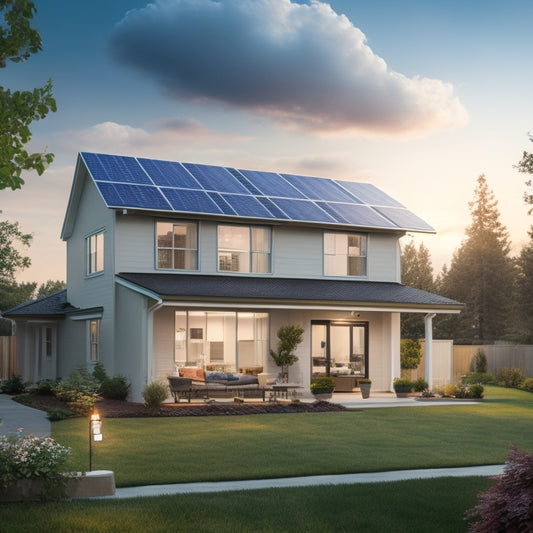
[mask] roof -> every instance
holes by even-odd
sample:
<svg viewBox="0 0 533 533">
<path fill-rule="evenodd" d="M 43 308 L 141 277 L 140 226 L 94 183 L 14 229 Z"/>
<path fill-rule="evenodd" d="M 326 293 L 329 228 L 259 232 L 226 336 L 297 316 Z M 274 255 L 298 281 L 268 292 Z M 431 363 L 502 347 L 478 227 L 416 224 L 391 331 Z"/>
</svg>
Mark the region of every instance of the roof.
<svg viewBox="0 0 533 533">
<path fill-rule="evenodd" d="M 105 205 L 112 209 L 126 209 L 165 213 L 175 213 L 188 216 L 198 215 L 210 217 L 253 220 L 274 223 L 310 224 L 324 226 L 375 229 L 400 232 L 410 231 L 435 233 L 432 227 L 397 201 L 372 184 L 290 174 L 239 169 L 227 167 L 82 152 L 79 159 L 63 232 L 68 237 L 70 224 L 68 220 L 76 212 L 75 205 L 80 199 L 81 186 L 75 183 L 87 175 L 94 183 Z"/>
<path fill-rule="evenodd" d="M 444 312 L 458 312 L 464 307 L 461 303 L 432 293 L 391 282 L 377 282 L 342 280 L 304 279 L 227 276 L 163 273 L 152 274 L 138 273 L 120 273 L 119 278 L 158 295 L 164 299 L 178 299 L 182 301 L 202 301 L 208 303 L 230 303 L 281 306 L 324 306 L 357 307 L 416 311 L 421 312 L 437 311 Z"/>
<path fill-rule="evenodd" d="M 48 296 L 35 300 L 30 300 L 3 312 L 2 315 L 10 317 L 34 316 L 59 317 L 63 316 L 68 312 L 77 309 L 67 302 L 67 291 L 64 289 Z"/>
</svg>

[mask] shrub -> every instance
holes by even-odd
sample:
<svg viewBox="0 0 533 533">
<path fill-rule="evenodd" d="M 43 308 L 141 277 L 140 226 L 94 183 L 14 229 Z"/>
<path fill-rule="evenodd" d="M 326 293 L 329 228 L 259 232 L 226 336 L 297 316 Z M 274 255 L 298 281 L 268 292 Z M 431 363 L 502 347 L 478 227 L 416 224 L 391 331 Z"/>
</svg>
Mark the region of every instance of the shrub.
<svg viewBox="0 0 533 533">
<path fill-rule="evenodd" d="M 75 413 L 69 409 L 63 408 L 54 408 L 47 413 L 46 417 L 51 421 L 57 421 L 66 419 L 71 417 L 75 415 Z"/>
<path fill-rule="evenodd" d="M 478 384 L 473 384 L 475 385 L 471 385 L 468 389 L 468 396 L 475 399 L 479 399 L 483 398 L 484 388 L 483 386 Z"/>
<path fill-rule="evenodd" d="M 455 398 L 461 397 L 461 388 L 459 385 L 453 384 L 448 384 L 443 386 L 443 395 L 446 397 L 457 397 Z"/>
<path fill-rule="evenodd" d="M 39 380 L 35 389 L 34 390 L 34 394 L 45 395 L 54 395 L 53 389 L 60 382 L 57 380 L 45 379 L 43 380 Z"/>
<path fill-rule="evenodd" d="M 422 392 L 428 389 L 428 384 L 426 380 L 422 378 L 418 378 L 417 380 L 413 382 L 413 388 L 415 392 Z"/>
<path fill-rule="evenodd" d="M 398 393 L 411 393 L 414 385 L 413 382 L 407 379 L 401 378 L 396 378 L 393 382 L 393 387 L 395 392 Z"/>
<path fill-rule="evenodd" d="M 330 393 L 334 390 L 335 386 L 335 380 L 330 377 L 320 377 L 316 378 L 313 378 L 310 388 L 313 394 L 323 394 Z"/>
<path fill-rule="evenodd" d="M 130 390 L 130 384 L 127 379 L 127 378 L 121 375 L 118 375 L 112 378 L 105 378 L 100 387 L 100 392 L 103 397 L 109 399 L 122 400 L 122 401 L 126 400 Z"/>
<path fill-rule="evenodd" d="M 496 379 L 494 375 L 485 373 L 474 373 L 468 375 L 461 378 L 462 383 L 466 385 L 471 384 L 496 384 Z"/>
<path fill-rule="evenodd" d="M 15 375 L 2 383 L 0 389 L 2 393 L 11 394 L 19 394 L 23 393 L 26 389 L 26 385 L 22 379 L 20 375 Z"/>
<path fill-rule="evenodd" d="M 68 378 L 58 383 L 53 389 L 54 394 L 60 399 L 68 403 L 69 407 L 81 414 L 87 414 L 94 406 L 95 401 L 99 398 L 98 392 L 101 384 L 84 367 L 71 373 Z"/>
<path fill-rule="evenodd" d="M 470 371 L 473 372 L 482 374 L 487 372 L 487 358 L 485 353 L 483 349 L 479 347 L 476 351 L 471 361 L 470 367 Z"/>
<path fill-rule="evenodd" d="M 526 378 L 522 384 L 521 388 L 524 390 L 531 392 L 533 392 L 533 378 Z"/>
<path fill-rule="evenodd" d="M 518 368 L 503 367 L 497 374 L 497 380 L 498 384 L 511 388 L 516 388 L 520 387 L 521 383 L 523 382 L 524 378 L 522 371 Z"/>
<path fill-rule="evenodd" d="M 465 518 L 472 522 L 469 531 L 473 533 L 510 532 L 520 532 L 533 531 L 533 493 L 531 487 L 533 476 L 533 455 L 519 450 L 513 447 L 509 452 L 504 473 L 498 479 L 495 484 L 486 491 L 478 496 L 478 504 L 466 513 Z"/>
<path fill-rule="evenodd" d="M 168 396 L 169 392 L 167 386 L 161 382 L 155 381 L 146 385 L 143 391 L 142 395 L 146 405 L 149 409 L 154 410 L 158 410 L 163 402 Z"/>
<path fill-rule="evenodd" d="M 401 348 L 400 354 L 401 360 L 401 369 L 416 369 L 419 365 L 421 360 L 422 354 L 421 345 L 419 339 L 401 339 Z"/>
<path fill-rule="evenodd" d="M 29 436 L 19 434 L 0 437 L 0 486 L 6 488 L 14 481 L 21 479 L 40 479 L 44 481 L 43 489 L 51 495 L 60 495 L 65 488 L 66 478 L 62 476 L 60 471 L 70 454 L 70 449 L 62 446 L 49 437 Z"/>
<path fill-rule="evenodd" d="M 101 384 L 108 378 L 107 374 L 103 365 L 101 362 L 97 362 L 94 366 L 92 374 L 95 379 Z"/>
</svg>

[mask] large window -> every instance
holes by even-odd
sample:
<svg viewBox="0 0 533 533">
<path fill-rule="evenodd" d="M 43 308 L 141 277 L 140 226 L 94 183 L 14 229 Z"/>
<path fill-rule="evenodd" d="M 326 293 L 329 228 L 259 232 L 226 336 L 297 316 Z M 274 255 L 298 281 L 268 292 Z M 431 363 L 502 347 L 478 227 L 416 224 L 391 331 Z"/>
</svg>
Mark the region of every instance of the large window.
<svg viewBox="0 0 533 533">
<path fill-rule="evenodd" d="M 193 270 L 197 269 L 197 223 L 193 222 L 157 222 L 157 268 L 162 269 L 178 269 Z"/>
<path fill-rule="evenodd" d="M 367 272 L 367 239 L 366 235 L 353 233 L 324 233 L 324 273 L 328 276 L 366 276 Z"/>
<path fill-rule="evenodd" d="M 245 372 L 257 370 L 264 366 L 268 352 L 268 339 L 269 315 L 265 313 L 241 312 L 201 311 L 175 311 L 175 363 L 177 367 L 187 366 L 198 366 L 210 370 L 236 371 Z"/>
<path fill-rule="evenodd" d="M 104 232 L 99 232 L 86 237 L 87 261 L 87 273 L 88 275 L 100 272 L 104 270 Z"/>
<path fill-rule="evenodd" d="M 271 251 L 271 231 L 269 227 L 251 226 L 238 226 L 220 225 L 218 228 L 218 259 L 219 271 L 225 271 L 247 273 L 267 273 L 271 271 L 270 261 Z"/>
</svg>

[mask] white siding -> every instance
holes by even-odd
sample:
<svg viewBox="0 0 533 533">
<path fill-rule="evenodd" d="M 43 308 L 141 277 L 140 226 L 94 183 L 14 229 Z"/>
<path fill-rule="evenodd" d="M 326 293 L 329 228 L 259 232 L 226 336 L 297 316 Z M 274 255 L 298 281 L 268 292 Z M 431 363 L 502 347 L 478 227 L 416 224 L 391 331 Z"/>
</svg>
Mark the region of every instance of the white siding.
<svg viewBox="0 0 533 533">
<path fill-rule="evenodd" d="M 370 281 L 393 282 L 401 282 L 401 277 L 399 255 L 398 236 L 394 235 L 376 233 L 369 235 L 367 255 L 368 278 Z"/>
</svg>

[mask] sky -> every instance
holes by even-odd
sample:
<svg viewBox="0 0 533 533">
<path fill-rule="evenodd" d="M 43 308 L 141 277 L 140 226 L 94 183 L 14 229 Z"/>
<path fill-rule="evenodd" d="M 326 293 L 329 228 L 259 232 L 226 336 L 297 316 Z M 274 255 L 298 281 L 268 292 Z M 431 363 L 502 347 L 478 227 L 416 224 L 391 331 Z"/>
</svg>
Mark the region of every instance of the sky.
<svg viewBox="0 0 533 533">
<path fill-rule="evenodd" d="M 529 0 L 402 0 L 333 0 L 329 2 L 285 0 L 110 0 L 37 0 L 34 24 L 43 38 L 43 51 L 23 63 L 10 63 L 0 71 L 1 86 L 28 91 L 52 78 L 58 110 L 32 126 L 31 150 L 53 152 L 56 158 L 43 175 L 27 172 L 22 190 L 0 190 L 0 219 L 19 222 L 23 231 L 32 234 L 31 267 L 16 274 L 18 282 L 66 278 L 66 246 L 60 237 L 78 152 L 89 151 L 325 177 L 373 183 L 435 227 L 436 234 L 413 234 L 416 244 L 423 242 L 430 252 L 435 273 L 450 262 L 470 222 L 468 203 L 473 199 L 477 176 L 484 174 L 497 199 L 502 223 L 508 228 L 514 255 L 529 241 L 527 233 L 533 221 L 523 200 L 526 177 L 513 168 L 524 152 L 533 150 L 526 133 L 533 131 L 531 37 L 533 3 Z"/>
</svg>

